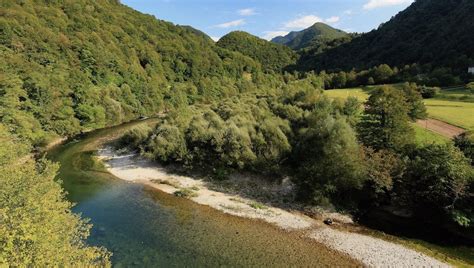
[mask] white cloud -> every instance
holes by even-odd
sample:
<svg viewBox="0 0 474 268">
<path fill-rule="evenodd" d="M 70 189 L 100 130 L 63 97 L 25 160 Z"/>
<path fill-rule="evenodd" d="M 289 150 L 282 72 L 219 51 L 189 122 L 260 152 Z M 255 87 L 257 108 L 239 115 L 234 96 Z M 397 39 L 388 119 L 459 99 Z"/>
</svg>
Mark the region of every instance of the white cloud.
<svg viewBox="0 0 474 268">
<path fill-rule="evenodd" d="M 307 28 L 318 22 L 323 22 L 323 19 L 313 15 L 306 15 L 308 16 L 303 16 L 291 21 L 289 21 L 284 24 L 284 28 L 287 29 L 296 29 Z"/>
<path fill-rule="evenodd" d="M 328 18 L 324 21 L 327 23 L 335 23 L 339 22 L 340 18 L 341 17 L 335 16 Z"/>
<path fill-rule="evenodd" d="M 346 10 L 342 13 L 345 15 L 352 15 L 353 13 L 353 11 L 351 10 Z"/>
<path fill-rule="evenodd" d="M 263 36 L 262 37 L 267 40 L 270 40 L 278 36 L 284 36 L 288 34 L 290 32 L 286 31 L 265 31 Z"/>
<path fill-rule="evenodd" d="M 210 36 L 211 39 L 215 42 L 219 41 L 220 37 Z"/>
<path fill-rule="evenodd" d="M 248 9 L 244 9 L 238 10 L 238 14 L 242 16 L 250 16 L 255 15 L 257 14 L 255 10 L 256 9 L 250 8 L 246 8 Z"/>
<path fill-rule="evenodd" d="M 214 27 L 221 28 L 227 28 L 234 27 L 246 24 L 244 19 L 238 19 L 240 20 L 236 20 L 220 24 L 214 26 Z"/>
<path fill-rule="evenodd" d="M 390 6 L 406 4 L 412 3 L 415 0 L 369 0 L 363 7 L 364 9 L 369 10 L 377 8 L 385 7 Z"/>
</svg>

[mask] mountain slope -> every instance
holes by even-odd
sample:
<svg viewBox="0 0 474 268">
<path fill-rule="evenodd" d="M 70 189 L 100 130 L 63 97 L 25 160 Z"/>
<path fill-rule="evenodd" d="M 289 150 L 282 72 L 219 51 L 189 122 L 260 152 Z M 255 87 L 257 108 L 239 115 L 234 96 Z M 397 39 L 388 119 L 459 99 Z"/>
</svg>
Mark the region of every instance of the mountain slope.
<svg viewBox="0 0 474 268">
<path fill-rule="evenodd" d="M 295 50 L 309 47 L 321 42 L 325 42 L 330 41 L 336 39 L 343 38 L 348 36 L 348 34 L 341 30 L 336 29 L 330 26 L 323 23 L 315 23 L 314 25 L 304 30 L 300 31 L 294 31 L 285 36 L 276 37 L 270 41 L 279 44 L 285 45 Z"/>
<path fill-rule="evenodd" d="M 15 134 L 32 141 L 36 144 L 44 142 L 47 133 L 56 133 L 60 135 L 70 135 L 82 131 L 116 124 L 136 118 L 141 115 L 151 115 L 170 107 L 185 105 L 196 99 L 210 99 L 230 95 L 243 90 L 253 76 L 261 71 L 258 63 L 248 57 L 216 46 L 210 38 L 188 27 L 181 27 L 140 13 L 113 0 L 84 1 L 69 1 L 25 0 L 23 1 L 0 1 L 0 52 L 2 60 L 0 64 L 0 121 L 9 126 Z"/>
<path fill-rule="evenodd" d="M 300 70 L 344 69 L 348 70 L 352 68 L 366 68 L 385 63 L 395 66 L 400 66 L 413 63 L 430 64 L 432 68 L 442 66 L 454 68 L 461 72 L 465 72 L 468 65 L 474 63 L 474 39 L 472 35 L 474 31 L 474 1 L 470 0 L 417 0 L 412 5 L 378 28 L 357 38 L 350 42 L 330 50 L 320 55 L 309 53 L 303 54 L 298 65 Z"/>
<path fill-rule="evenodd" d="M 261 63 L 264 70 L 267 71 L 280 71 L 285 67 L 291 64 L 294 64 L 296 60 L 296 54 L 290 49 L 282 45 L 275 44 L 259 38 L 248 33 L 240 31 L 236 31 L 228 34 L 221 38 L 217 43 L 218 46 L 233 51 L 239 52 Z"/>
</svg>

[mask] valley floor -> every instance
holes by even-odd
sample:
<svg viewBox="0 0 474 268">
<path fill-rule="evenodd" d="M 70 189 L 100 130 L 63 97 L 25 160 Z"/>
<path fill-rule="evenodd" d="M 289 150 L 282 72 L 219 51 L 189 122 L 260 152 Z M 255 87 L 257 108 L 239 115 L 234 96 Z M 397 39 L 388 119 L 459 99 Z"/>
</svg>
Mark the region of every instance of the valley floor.
<svg viewBox="0 0 474 268">
<path fill-rule="evenodd" d="M 271 206 L 267 206 L 254 200 L 223 191 L 212 190 L 220 187 L 206 181 L 195 179 L 190 177 L 174 175 L 158 165 L 133 154 L 123 155 L 117 155 L 111 148 L 107 147 L 99 151 L 99 157 L 104 161 L 109 172 L 119 178 L 134 183 L 141 183 L 170 194 L 182 193 L 187 195 L 189 199 L 202 205 L 206 205 L 223 212 L 236 216 L 265 221 L 275 225 L 286 231 L 298 231 L 328 247 L 346 254 L 368 266 L 377 267 L 446 267 L 449 266 L 433 258 L 400 245 L 369 236 L 326 226 L 321 221 L 308 217 L 297 211 L 291 211 Z M 338 222 L 346 223 L 351 221 L 349 217 L 341 215 L 330 215 Z"/>
</svg>

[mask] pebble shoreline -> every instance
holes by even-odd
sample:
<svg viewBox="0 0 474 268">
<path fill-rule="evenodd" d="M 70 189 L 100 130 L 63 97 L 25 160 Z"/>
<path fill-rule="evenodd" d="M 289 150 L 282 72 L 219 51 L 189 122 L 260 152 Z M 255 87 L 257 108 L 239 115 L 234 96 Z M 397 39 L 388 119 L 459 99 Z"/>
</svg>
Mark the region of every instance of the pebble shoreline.
<svg viewBox="0 0 474 268">
<path fill-rule="evenodd" d="M 309 217 L 297 212 L 290 212 L 276 207 L 255 208 L 254 201 L 235 195 L 209 190 L 203 181 L 184 176 L 170 174 L 163 168 L 156 164 L 132 154 L 124 155 L 116 155 L 110 147 L 99 150 L 99 157 L 104 163 L 109 172 L 120 179 L 135 183 L 141 183 L 171 194 L 182 188 L 194 188 L 197 195 L 188 199 L 202 205 L 206 205 L 223 212 L 236 216 L 253 219 L 258 219 L 273 224 L 286 231 L 303 231 L 308 237 L 337 251 L 347 254 L 354 259 L 369 267 L 450 267 L 450 266 L 433 258 L 400 245 L 366 235 L 333 229 Z"/>
</svg>

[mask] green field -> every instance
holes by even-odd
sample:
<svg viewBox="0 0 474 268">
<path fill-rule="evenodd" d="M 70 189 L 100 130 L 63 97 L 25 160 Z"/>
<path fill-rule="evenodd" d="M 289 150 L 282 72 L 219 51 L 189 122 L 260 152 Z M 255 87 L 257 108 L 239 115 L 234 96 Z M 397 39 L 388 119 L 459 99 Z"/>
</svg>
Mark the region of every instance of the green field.
<svg viewBox="0 0 474 268">
<path fill-rule="evenodd" d="M 470 130 L 474 130 L 474 102 L 463 102 L 446 100 L 432 99 L 425 100 L 425 104 L 427 108 L 429 116 L 432 118 L 437 119 L 462 128 Z"/>
<path fill-rule="evenodd" d="M 474 130 L 474 101 L 470 101 L 474 96 L 471 91 L 461 89 L 449 90 L 442 90 L 438 96 L 432 99 L 426 99 L 425 102 L 428 112 L 430 118 L 434 118 L 468 130 Z M 332 98 L 346 98 L 350 96 L 357 97 L 360 101 L 364 101 L 368 98 L 370 91 L 373 87 L 366 87 L 362 88 L 340 89 L 326 90 L 325 94 Z"/>
<path fill-rule="evenodd" d="M 373 87 L 366 87 L 362 88 L 356 88 L 340 89 L 336 89 L 326 90 L 325 93 L 328 96 L 332 98 L 342 99 L 346 99 L 349 97 L 355 97 L 361 101 L 363 101 L 367 100 L 369 95 L 372 88 Z"/>
<path fill-rule="evenodd" d="M 450 139 L 441 135 L 426 129 L 416 124 L 412 124 L 413 128 L 415 131 L 415 136 L 416 144 L 424 145 L 433 144 L 431 143 L 440 144 L 444 144 L 451 141 Z"/>
</svg>

